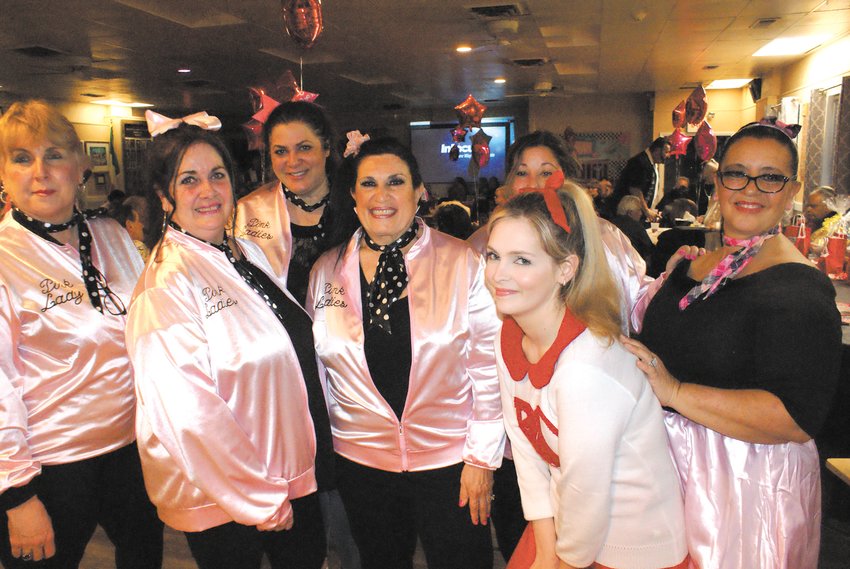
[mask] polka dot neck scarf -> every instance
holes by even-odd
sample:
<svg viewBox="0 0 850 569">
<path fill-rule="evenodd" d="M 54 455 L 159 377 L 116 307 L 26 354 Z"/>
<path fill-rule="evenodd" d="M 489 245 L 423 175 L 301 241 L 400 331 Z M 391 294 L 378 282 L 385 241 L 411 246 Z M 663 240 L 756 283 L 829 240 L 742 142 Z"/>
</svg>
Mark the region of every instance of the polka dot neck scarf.
<svg viewBox="0 0 850 569">
<path fill-rule="evenodd" d="M 418 228 L 418 224 L 415 218 L 412 225 L 395 241 L 387 245 L 380 245 L 374 242 L 364 230 L 363 237 L 366 244 L 369 248 L 380 253 L 374 278 L 371 284 L 368 300 L 369 312 L 369 327 L 376 326 L 390 335 L 389 309 L 399 298 L 407 286 L 408 280 L 403 255 L 401 250 L 415 239 Z"/>
<path fill-rule="evenodd" d="M 226 233 L 221 244 L 216 244 L 199 238 L 186 231 L 174 221 L 168 221 L 171 227 L 197 240 L 205 243 L 223 252 L 236 271 L 245 282 L 269 307 L 282 325 L 286 328 L 281 307 L 286 300 L 285 295 L 263 271 L 244 258 L 237 258 L 228 244 Z"/>
<path fill-rule="evenodd" d="M 81 276 L 87 291 L 87 295 L 93 307 L 102 314 L 106 311 L 113 315 L 126 315 L 126 308 L 122 300 L 109 288 L 106 278 L 93 263 L 92 254 L 92 237 L 86 219 L 98 217 L 106 213 L 104 209 L 86 211 L 85 215 L 75 208 L 71 220 L 60 224 L 53 224 L 38 220 L 13 207 L 12 212 L 13 218 L 25 228 L 46 240 L 58 245 L 64 245 L 49 234 L 61 232 L 76 226 L 78 231 L 79 253 L 81 261 Z"/>
<path fill-rule="evenodd" d="M 289 190 L 285 186 L 281 185 L 285 197 L 289 201 L 302 210 L 309 213 L 314 211 L 328 204 L 329 200 L 329 194 L 326 195 L 316 203 L 308 205 L 305 201 Z"/>
</svg>

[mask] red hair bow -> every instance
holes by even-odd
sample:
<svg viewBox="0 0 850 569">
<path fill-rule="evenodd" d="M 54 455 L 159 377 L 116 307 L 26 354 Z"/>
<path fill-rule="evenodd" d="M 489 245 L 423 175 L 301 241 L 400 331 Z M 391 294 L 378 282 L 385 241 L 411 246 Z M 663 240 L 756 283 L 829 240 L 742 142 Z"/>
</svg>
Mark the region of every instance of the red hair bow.
<svg viewBox="0 0 850 569">
<path fill-rule="evenodd" d="M 556 191 L 563 186 L 565 178 L 563 172 L 559 170 L 554 172 L 547 180 L 543 189 L 532 187 L 523 188 L 518 191 L 519 194 L 534 192 L 540 193 L 544 199 L 548 210 L 554 222 L 568 233 L 572 233 L 571 232 L 564 210 Z"/>
</svg>

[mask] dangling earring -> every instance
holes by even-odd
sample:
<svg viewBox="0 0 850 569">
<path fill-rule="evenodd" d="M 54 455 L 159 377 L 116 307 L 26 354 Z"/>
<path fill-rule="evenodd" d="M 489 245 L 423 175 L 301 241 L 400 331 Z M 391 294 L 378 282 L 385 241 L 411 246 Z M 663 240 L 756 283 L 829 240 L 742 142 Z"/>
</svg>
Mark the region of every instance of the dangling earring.
<svg viewBox="0 0 850 569">
<path fill-rule="evenodd" d="M 5 189 L 4 185 L 2 181 L 0 181 L 0 203 L 4 204 L 8 202 L 8 194 Z"/>
</svg>

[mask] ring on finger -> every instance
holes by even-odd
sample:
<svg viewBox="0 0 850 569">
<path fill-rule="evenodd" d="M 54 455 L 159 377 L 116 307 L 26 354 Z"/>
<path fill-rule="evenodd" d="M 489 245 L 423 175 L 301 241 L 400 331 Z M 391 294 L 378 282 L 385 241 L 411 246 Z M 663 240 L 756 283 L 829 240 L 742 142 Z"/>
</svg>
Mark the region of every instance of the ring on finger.
<svg viewBox="0 0 850 569">
<path fill-rule="evenodd" d="M 26 553 L 21 556 L 21 559 L 24 561 L 31 561 L 32 559 L 32 554 L 30 553 Z"/>
<path fill-rule="evenodd" d="M 654 368 L 658 367 L 657 366 L 657 357 L 653 356 L 649 362 L 649 365 Z"/>
<path fill-rule="evenodd" d="M 490 493 L 488 497 L 491 502 L 495 500 L 495 494 Z"/>
</svg>

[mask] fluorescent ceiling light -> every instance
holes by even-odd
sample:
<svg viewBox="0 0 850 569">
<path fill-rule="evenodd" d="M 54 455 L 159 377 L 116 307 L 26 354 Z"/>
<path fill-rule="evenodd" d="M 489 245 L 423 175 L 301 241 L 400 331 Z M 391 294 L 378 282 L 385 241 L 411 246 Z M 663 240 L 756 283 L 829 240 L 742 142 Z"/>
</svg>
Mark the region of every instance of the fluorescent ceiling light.
<svg viewBox="0 0 850 569">
<path fill-rule="evenodd" d="M 187 68 L 181 68 L 176 71 L 179 73 L 191 73 L 191 69 Z"/>
<path fill-rule="evenodd" d="M 467 53 L 471 51 L 473 47 L 466 45 L 461 45 L 463 46 L 458 46 L 456 49 L 457 52 L 462 53 Z"/>
<path fill-rule="evenodd" d="M 152 107 L 155 105 L 151 104 L 138 102 L 126 102 L 114 100 L 107 99 L 105 100 L 100 100 L 91 102 L 94 104 L 124 107 Z"/>
<path fill-rule="evenodd" d="M 803 54 L 825 42 L 831 36 L 827 35 L 817 35 L 815 36 L 809 36 L 778 38 L 770 42 L 753 54 L 754 57 L 786 56 Z"/>
<path fill-rule="evenodd" d="M 725 79 L 715 80 L 705 86 L 705 89 L 731 89 L 740 88 L 748 84 L 753 78 L 739 78 L 737 79 Z"/>
<path fill-rule="evenodd" d="M 496 78 L 493 83 L 502 84 L 506 83 L 506 80 L 507 79 L 499 77 L 501 78 Z"/>
</svg>

